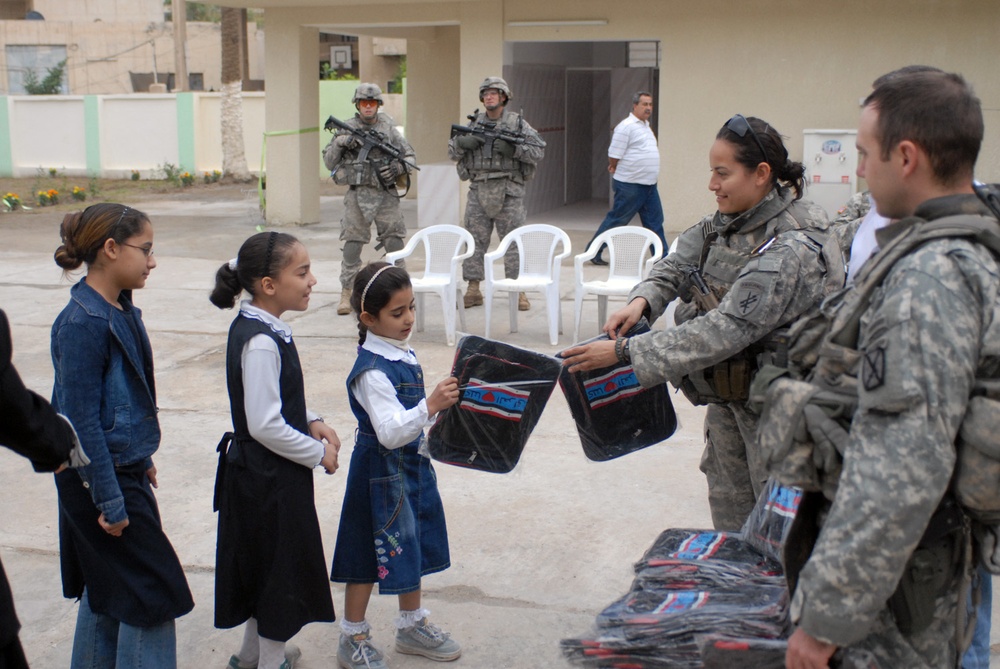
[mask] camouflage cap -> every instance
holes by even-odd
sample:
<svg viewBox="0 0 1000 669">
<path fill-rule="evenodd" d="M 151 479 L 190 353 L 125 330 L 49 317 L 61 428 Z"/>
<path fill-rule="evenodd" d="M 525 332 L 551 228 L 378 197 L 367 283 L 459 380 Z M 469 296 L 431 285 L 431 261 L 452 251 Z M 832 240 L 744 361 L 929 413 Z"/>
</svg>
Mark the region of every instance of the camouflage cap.
<svg viewBox="0 0 1000 669">
<path fill-rule="evenodd" d="M 480 85 L 479 90 L 480 94 L 479 96 L 481 102 L 483 99 L 483 95 L 486 90 L 492 88 L 498 90 L 503 93 L 506 98 L 505 105 L 512 97 L 511 91 L 504 78 L 494 76 L 492 77 L 487 77 Z"/>
<path fill-rule="evenodd" d="M 382 96 L 382 92 L 379 86 L 373 83 L 361 83 L 356 89 L 351 103 L 357 104 L 361 100 L 375 100 L 381 105 L 385 104 Z"/>
</svg>

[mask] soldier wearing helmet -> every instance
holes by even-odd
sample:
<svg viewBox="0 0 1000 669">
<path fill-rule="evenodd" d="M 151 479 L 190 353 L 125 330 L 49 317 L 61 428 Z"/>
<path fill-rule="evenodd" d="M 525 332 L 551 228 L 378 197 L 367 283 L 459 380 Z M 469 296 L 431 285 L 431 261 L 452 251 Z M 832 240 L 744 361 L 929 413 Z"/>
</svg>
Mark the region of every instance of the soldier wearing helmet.
<svg viewBox="0 0 1000 669">
<path fill-rule="evenodd" d="M 324 162 L 336 184 L 350 186 L 344 200 L 345 210 L 341 225 L 340 239 L 344 242 L 341 276 L 342 294 L 337 309 L 338 314 L 345 315 L 351 312 L 350 296 L 355 276 L 361 267 L 361 250 L 371 239 L 371 225 L 375 224 L 378 244 L 388 252 L 403 249 L 406 230 L 394 184 L 397 178 L 408 173 L 409 167 L 376 149 L 367 152 L 363 151 L 361 140 L 345 130 L 338 130 L 323 151 Z M 406 160 L 415 163 L 415 152 L 399 131 L 391 117 L 378 110 L 384 103 L 381 88 L 373 83 L 362 83 L 357 86 L 352 99 L 358 113 L 344 122 L 355 129 L 378 132 L 380 138 L 402 152 Z"/>
<path fill-rule="evenodd" d="M 518 114 L 504 109 L 512 97 L 510 88 L 502 77 L 490 76 L 479 85 L 479 98 L 486 111 L 471 114 L 469 127 L 498 131 L 517 138 L 516 142 L 496 138 L 489 142 L 480 134 L 472 133 L 456 135 L 449 141 L 449 156 L 456 162 L 460 179 L 471 181 L 464 223 L 475 239 L 475 253 L 463 262 L 463 274 L 468 283 L 464 304 L 467 308 L 483 304 L 483 297 L 478 284 L 484 279 L 484 258 L 494 227 L 501 238 L 524 223 L 526 215 L 523 202 L 525 183 L 533 177 L 538 163 L 544 156 L 545 143 L 534 129 Z M 516 279 L 519 270 L 517 249 L 513 244 L 504 257 L 505 275 Z M 531 308 L 525 294 L 521 292 L 518 305 L 521 311 Z"/>
</svg>

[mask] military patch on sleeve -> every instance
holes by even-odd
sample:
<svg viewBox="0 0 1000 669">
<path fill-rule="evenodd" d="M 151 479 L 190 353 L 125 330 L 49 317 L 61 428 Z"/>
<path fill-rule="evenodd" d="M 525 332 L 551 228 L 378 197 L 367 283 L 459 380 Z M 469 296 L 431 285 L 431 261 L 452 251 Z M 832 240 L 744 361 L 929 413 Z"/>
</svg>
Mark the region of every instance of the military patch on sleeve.
<svg viewBox="0 0 1000 669">
<path fill-rule="evenodd" d="M 740 286 L 738 293 L 735 297 L 736 301 L 736 308 L 741 317 L 748 317 L 759 307 L 763 300 L 762 300 L 764 289 L 760 284 L 752 281 L 745 281 Z"/>
<path fill-rule="evenodd" d="M 882 386 L 885 381 L 885 351 L 884 347 L 880 346 L 865 351 L 864 356 L 862 370 L 862 381 L 865 389 L 869 391 L 873 390 Z"/>
</svg>

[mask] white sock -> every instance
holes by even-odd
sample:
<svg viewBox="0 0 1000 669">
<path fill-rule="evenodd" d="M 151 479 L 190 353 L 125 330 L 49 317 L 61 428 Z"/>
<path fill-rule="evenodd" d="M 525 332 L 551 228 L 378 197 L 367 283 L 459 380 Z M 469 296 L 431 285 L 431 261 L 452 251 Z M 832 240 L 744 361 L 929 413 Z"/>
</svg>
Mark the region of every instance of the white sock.
<svg viewBox="0 0 1000 669">
<path fill-rule="evenodd" d="M 281 665 L 285 659 L 285 642 L 268 639 L 264 637 L 259 637 L 260 655 L 260 659 L 258 669 L 280 669 Z"/>
<path fill-rule="evenodd" d="M 259 664 L 260 648 L 258 639 L 257 622 L 255 618 L 250 617 L 245 625 L 244 634 L 241 647 L 236 654 L 239 659 L 241 664 L 250 665 Z"/>
<path fill-rule="evenodd" d="M 343 633 L 348 636 L 353 636 L 358 634 L 367 633 L 370 631 L 370 626 L 366 619 L 359 622 L 353 622 L 349 621 L 345 618 L 342 618 L 340 622 L 340 626 Z"/>
<path fill-rule="evenodd" d="M 430 611 L 424 608 L 418 608 L 420 609 L 409 611 L 400 610 L 398 617 L 394 620 L 397 629 L 403 629 L 415 626 L 422 620 L 430 615 Z"/>
</svg>

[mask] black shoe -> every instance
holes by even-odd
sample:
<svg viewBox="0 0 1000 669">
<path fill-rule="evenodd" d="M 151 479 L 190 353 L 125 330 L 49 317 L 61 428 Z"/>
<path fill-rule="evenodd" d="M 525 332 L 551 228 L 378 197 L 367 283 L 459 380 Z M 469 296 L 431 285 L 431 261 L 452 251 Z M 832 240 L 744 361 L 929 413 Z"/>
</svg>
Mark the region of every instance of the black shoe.
<svg viewBox="0 0 1000 669">
<path fill-rule="evenodd" d="M 607 266 L 609 263 L 598 256 L 595 256 L 590 262 L 596 266 Z"/>
</svg>

